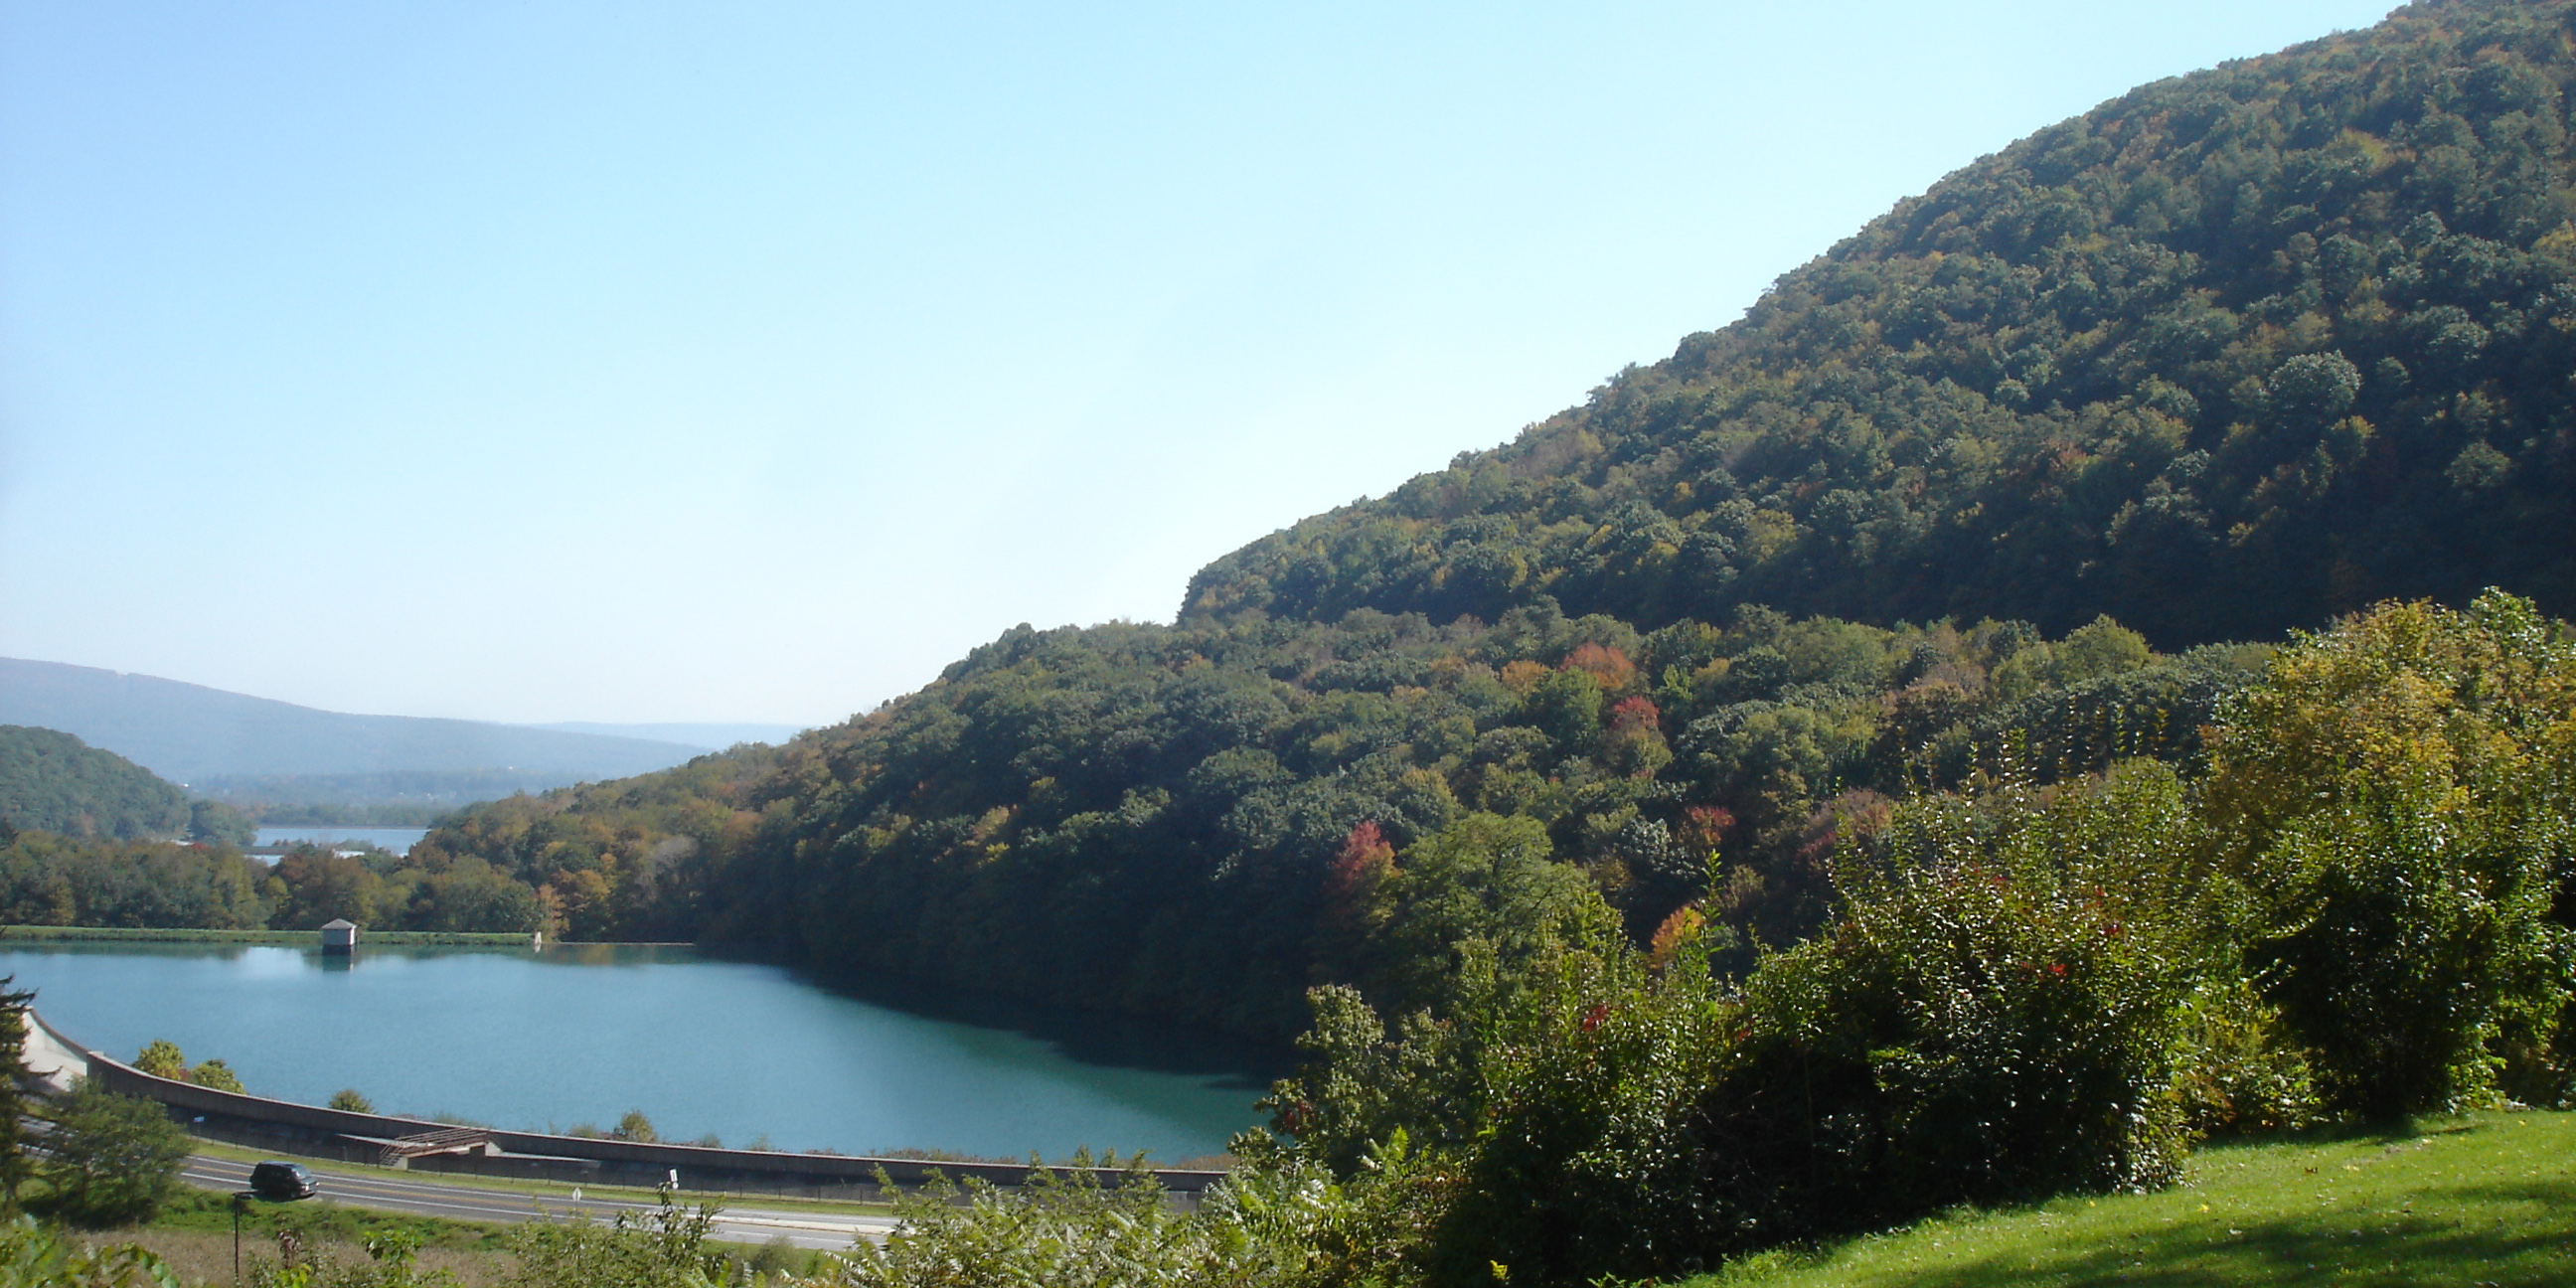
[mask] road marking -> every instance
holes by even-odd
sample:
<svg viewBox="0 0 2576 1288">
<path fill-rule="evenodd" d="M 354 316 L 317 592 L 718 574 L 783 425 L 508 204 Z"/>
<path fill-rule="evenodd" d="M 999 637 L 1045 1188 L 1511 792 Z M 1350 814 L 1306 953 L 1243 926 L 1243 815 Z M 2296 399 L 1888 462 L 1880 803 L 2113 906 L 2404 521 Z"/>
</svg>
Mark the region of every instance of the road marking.
<svg viewBox="0 0 2576 1288">
<path fill-rule="evenodd" d="M 496 1195 L 489 1191 L 423 1180 L 366 1177 L 334 1171 L 316 1173 L 324 1185 L 320 1197 L 356 1206 L 464 1220 L 492 1220 L 502 1223 L 581 1216 L 594 1218 L 619 1214 L 648 1214 L 659 1210 L 659 1204 L 620 1199 L 575 1200 L 550 1195 Z M 807 1248 L 845 1247 L 858 1238 L 881 1239 L 898 1224 L 891 1218 L 859 1214 L 842 1215 L 765 1209 L 720 1209 L 712 1231 L 729 1242 L 758 1241 L 761 1235 L 785 1235 L 796 1246 Z M 250 1164 L 193 1155 L 182 1171 L 183 1180 L 203 1188 L 235 1192 L 248 1182 Z"/>
</svg>

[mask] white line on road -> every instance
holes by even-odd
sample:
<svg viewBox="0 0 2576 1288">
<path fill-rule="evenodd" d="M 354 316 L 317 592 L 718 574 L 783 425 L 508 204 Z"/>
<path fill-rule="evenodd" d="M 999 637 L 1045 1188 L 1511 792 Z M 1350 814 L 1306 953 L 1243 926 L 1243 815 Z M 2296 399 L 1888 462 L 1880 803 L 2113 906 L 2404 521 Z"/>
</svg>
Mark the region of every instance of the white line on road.
<svg viewBox="0 0 2576 1288">
<path fill-rule="evenodd" d="M 378 1178 L 333 1171 L 317 1173 L 323 1197 L 351 1206 L 486 1223 L 511 1223 L 578 1216 L 595 1218 L 621 1213 L 648 1213 L 658 1209 L 654 1204 L 623 1200 L 550 1200 L 540 1195 L 506 1196 L 475 1188 L 414 1179 Z M 859 1238 L 882 1239 L 897 1223 L 889 1217 L 759 1209 L 728 1209 L 719 1212 L 711 1233 L 726 1242 L 761 1243 L 783 1236 L 799 1249 L 841 1249 Z M 237 1192 L 247 1184 L 250 1164 L 193 1155 L 182 1172 L 183 1180 L 202 1189 Z"/>
</svg>

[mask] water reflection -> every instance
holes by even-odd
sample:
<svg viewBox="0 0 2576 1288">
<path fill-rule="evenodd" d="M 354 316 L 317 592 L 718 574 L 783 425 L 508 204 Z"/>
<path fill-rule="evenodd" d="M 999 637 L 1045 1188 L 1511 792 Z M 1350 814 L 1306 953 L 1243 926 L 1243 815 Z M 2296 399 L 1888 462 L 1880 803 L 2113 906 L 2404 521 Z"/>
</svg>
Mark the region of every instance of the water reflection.
<svg viewBox="0 0 2576 1288">
<path fill-rule="evenodd" d="M 1144 1069 L 1211 1080 L 1209 1084 L 1261 1095 L 1293 1066 L 1297 1053 L 1287 1045 L 1263 1043 L 1215 1030 L 1158 1023 L 1129 1014 L 1065 1007 L 988 994 L 943 992 L 897 980 L 835 986 L 835 990 L 875 1005 L 939 1021 L 1017 1032 L 1048 1043 L 1070 1059 L 1105 1066 Z"/>
</svg>

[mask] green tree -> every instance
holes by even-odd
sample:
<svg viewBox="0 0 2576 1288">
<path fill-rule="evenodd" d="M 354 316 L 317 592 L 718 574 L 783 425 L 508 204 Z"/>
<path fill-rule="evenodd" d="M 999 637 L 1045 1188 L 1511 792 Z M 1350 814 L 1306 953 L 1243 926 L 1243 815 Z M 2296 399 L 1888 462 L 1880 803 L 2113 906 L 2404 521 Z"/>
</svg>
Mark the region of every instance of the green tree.
<svg viewBox="0 0 2576 1288">
<path fill-rule="evenodd" d="M 250 819 L 231 806 L 219 801 L 199 799 L 191 802 L 187 839 L 200 844 L 229 846 L 237 848 L 250 846 L 256 838 L 256 828 Z"/>
<path fill-rule="evenodd" d="M 371 1114 L 376 1112 L 371 1100 L 353 1088 L 345 1088 L 334 1093 L 327 1104 L 329 1108 L 350 1113 Z"/>
<path fill-rule="evenodd" d="M 14 976 L 0 976 L 0 1210 L 14 1215 L 19 1205 L 19 1193 L 31 1170 L 26 1149 L 28 1105 L 25 1087 L 29 1078 L 24 1059 L 35 991 L 13 989 Z"/>
<path fill-rule="evenodd" d="M 138 1071 L 155 1076 L 175 1080 L 187 1080 L 190 1070 L 179 1046 L 164 1039 L 156 1039 L 146 1045 L 137 1056 L 134 1066 Z"/>
<path fill-rule="evenodd" d="M 2222 860 L 2254 897 L 2250 950 L 2289 1027 L 2316 1054 L 2320 1073 L 2339 1106 L 2374 1116 L 2443 1109 L 2493 1094 L 2510 1048 L 2563 1068 L 2559 1030 L 2576 978 L 2576 940 L 2565 895 L 2576 888 L 2576 802 L 2567 755 L 2576 745 L 2576 648 L 2527 601 L 2490 591 L 2465 612 L 2423 603 L 2383 605 L 2278 654 L 2264 683 L 2246 692 L 2228 725 L 2208 789 Z"/>
<path fill-rule="evenodd" d="M 620 1119 L 609 1135 L 612 1139 L 642 1143 L 656 1143 L 659 1138 L 649 1118 L 639 1109 L 629 1109 Z"/>
<path fill-rule="evenodd" d="M 188 1072 L 188 1081 L 195 1085 L 215 1090 L 239 1093 L 244 1090 L 242 1083 L 222 1059 L 209 1059 L 198 1064 Z"/>
<path fill-rule="evenodd" d="M 86 1228 L 103 1228 L 148 1222 L 177 1188 L 179 1172 L 189 1153 L 188 1138 L 157 1102 L 109 1093 L 84 1079 L 43 1114 L 52 1125 L 47 1137 L 47 1157 L 38 1174 L 51 1191 L 40 1204 L 46 1214 Z"/>
</svg>

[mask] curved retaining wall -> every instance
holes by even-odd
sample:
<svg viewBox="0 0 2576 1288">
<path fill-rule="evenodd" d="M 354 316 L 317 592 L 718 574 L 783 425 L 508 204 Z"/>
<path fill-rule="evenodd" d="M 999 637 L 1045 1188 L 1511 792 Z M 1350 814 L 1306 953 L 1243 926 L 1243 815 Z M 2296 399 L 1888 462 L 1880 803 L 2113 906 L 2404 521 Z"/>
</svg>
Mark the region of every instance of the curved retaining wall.
<svg viewBox="0 0 2576 1288">
<path fill-rule="evenodd" d="M 494 1129 L 488 1133 L 495 1146 L 514 1155 L 586 1162 L 591 1180 L 636 1179 L 649 1186 L 677 1170 L 683 1188 L 781 1188 L 846 1187 L 873 1184 L 880 1169 L 899 1186 L 919 1185 L 936 1173 L 955 1180 L 973 1176 L 997 1185 L 1019 1185 L 1030 1171 L 1027 1165 L 953 1162 L 653 1144 Z M 76 1044 L 36 1017 L 42 1031 L 85 1063 L 87 1076 L 107 1090 L 148 1098 L 189 1116 L 202 1115 L 332 1137 L 392 1138 L 453 1129 L 455 1124 L 344 1111 L 212 1089 L 148 1074 Z M 414 1160 L 421 1169 L 529 1175 L 528 1159 L 456 1157 Z M 1155 1169 L 1166 1191 L 1195 1195 L 1226 1175 L 1219 1171 Z M 1112 1185 L 1124 1171 L 1091 1169 Z"/>
</svg>

